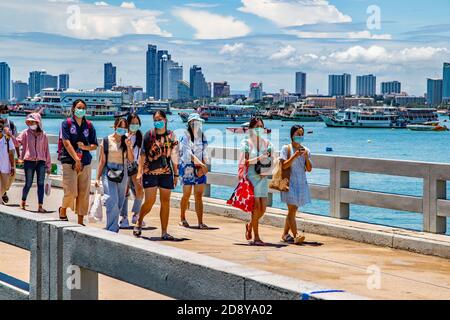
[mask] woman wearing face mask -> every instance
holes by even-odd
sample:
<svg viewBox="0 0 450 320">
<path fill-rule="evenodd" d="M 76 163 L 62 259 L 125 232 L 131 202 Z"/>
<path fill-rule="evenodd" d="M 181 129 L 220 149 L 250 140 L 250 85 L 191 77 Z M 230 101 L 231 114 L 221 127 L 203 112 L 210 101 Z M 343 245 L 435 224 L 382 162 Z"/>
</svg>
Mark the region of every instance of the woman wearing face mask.
<svg viewBox="0 0 450 320">
<path fill-rule="evenodd" d="M 105 196 L 105 203 L 107 219 L 106 226 L 106 230 L 114 232 L 119 232 L 119 216 L 122 210 L 124 203 L 128 179 L 127 166 L 128 162 L 134 161 L 133 149 L 131 139 L 126 137 L 128 130 L 128 124 L 126 119 L 122 118 L 117 118 L 114 125 L 115 133 L 103 138 L 103 143 L 100 147 L 100 158 L 97 172 L 96 187 L 99 187 L 101 178 Z"/>
<path fill-rule="evenodd" d="M 129 123 L 128 136 L 130 138 L 133 147 L 134 161 L 130 162 L 128 171 L 129 177 L 128 182 L 128 186 L 135 198 L 132 209 L 133 216 L 132 217 L 132 223 L 136 224 L 139 217 L 140 208 L 141 208 L 144 197 L 144 190 L 137 180 L 137 172 L 140 155 L 143 143 L 143 136 L 141 130 L 141 119 L 137 114 L 133 113 L 127 117 L 127 122 Z M 125 228 L 129 228 L 128 211 L 128 197 L 126 197 L 125 202 L 122 209 L 120 227 Z M 143 221 L 143 227 L 145 227 L 145 223 Z"/>
<path fill-rule="evenodd" d="M 167 233 L 170 210 L 170 200 L 171 192 L 176 186 L 178 182 L 178 142 L 172 131 L 167 130 L 167 118 L 165 112 L 160 110 L 154 113 L 153 119 L 155 128 L 147 132 L 144 138 L 143 146 L 139 160 L 139 164 L 137 177 L 137 181 L 143 185 L 145 196 L 145 200 L 141 208 L 139 218 L 133 232 L 136 237 L 140 237 L 142 232 L 143 221 L 145 217 L 151 210 L 156 200 L 158 189 L 160 194 L 160 215 L 162 240 L 169 241 L 173 241 L 174 237 Z"/>
<path fill-rule="evenodd" d="M 66 119 L 61 126 L 60 137 L 63 145 L 60 151 L 60 160 L 62 164 L 63 178 L 63 185 L 64 195 L 61 206 L 59 210 L 59 216 L 61 221 L 68 221 L 67 214 L 67 208 L 71 208 L 78 215 L 78 224 L 83 225 L 84 217 L 88 214 L 91 179 L 91 164 L 92 158 L 91 151 L 96 151 L 98 144 L 96 136 L 96 131 L 92 123 L 86 119 L 86 114 L 87 104 L 82 100 L 73 101 L 72 110 L 73 117 Z"/>
<path fill-rule="evenodd" d="M 280 160 L 283 166 L 283 170 L 290 169 L 290 184 L 289 191 L 280 193 L 282 202 L 286 203 L 288 207 L 288 215 L 286 219 L 284 231 L 282 237 L 282 241 L 287 242 L 293 242 L 300 245 L 305 239 L 304 235 L 298 235 L 296 220 L 296 215 L 299 208 L 311 202 L 309 187 L 306 176 L 306 172 L 312 172 L 312 164 L 310 158 L 310 153 L 309 149 L 303 146 L 304 138 L 304 127 L 296 125 L 291 128 L 290 136 L 293 143 L 283 146 L 280 156 Z M 291 230 L 293 237 L 289 234 Z"/>
<path fill-rule="evenodd" d="M 38 199 L 38 213 L 48 213 L 43 207 L 44 194 L 45 174 L 50 174 L 51 170 L 51 159 L 47 134 L 42 129 L 41 116 L 37 113 L 33 113 L 28 115 L 25 122 L 28 127 L 18 136 L 17 140 L 22 147 L 22 150 L 20 156 L 20 160 L 24 162 L 25 184 L 22 194 L 21 208 L 26 211 L 26 201 L 30 190 L 32 186 L 35 174 L 37 175 Z"/>
<path fill-rule="evenodd" d="M 254 234 L 254 238 L 253 245 L 264 246 L 265 244 L 261 239 L 259 235 L 259 221 L 265 213 L 267 206 L 267 202 L 269 190 L 268 183 L 268 177 L 271 173 L 272 159 L 272 144 L 266 139 L 262 137 L 264 130 L 264 121 L 260 118 L 254 118 L 250 121 L 249 130 L 249 138 L 242 141 L 242 156 L 240 162 L 241 170 L 240 175 L 244 174 L 248 171 L 248 178 L 254 187 L 255 201 L 254 211 L 252 213 L 251 222 L 246 225 L 246 240 L 252 240 L 252 231 Z"/>
<path fill-rule="evenodd" d="M 202 123 L 205 121 L 200 117 L 198 113 L 191 113 L 188 119 L 188 128 L 185 135 L 180 139 L 180 175 L 182 179 L 183 189 L 183 196 L 181 202 L 181 220 L 180 225 L 188 228 L 189 224 L 186 219 L 186 214 L 189 204 L 190 197 L 192 193 L 192 189 L 194 189 L 195 205 L 198 221 L 198 225 L 199 229 L 205 229 L 209 228 L 203 222 L 203 195 L 207 179 L 206 175 L 208 171 L 207 163 L 208 159 L 207 154 L 207 141 L 202 129 Z"/>
</svg>

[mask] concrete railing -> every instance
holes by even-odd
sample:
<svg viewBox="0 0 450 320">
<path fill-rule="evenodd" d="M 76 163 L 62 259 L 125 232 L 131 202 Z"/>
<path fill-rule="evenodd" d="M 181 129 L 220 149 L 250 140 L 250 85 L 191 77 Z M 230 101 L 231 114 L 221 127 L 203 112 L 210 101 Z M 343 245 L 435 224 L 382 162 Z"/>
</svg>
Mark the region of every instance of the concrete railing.
<svg viewBox="0 0 450 320">
<path fill-rule="evenodd" d="M 364 299 L 363 297 L 324 288 L 314 284 L 250 268 L 230 262 L 145 240 L 117 234 L 98 229 L 90 228 L 45 218 L 36 214 L 29 213 L 25 214 L 16 209 L 2 207 L 0 214 L 0 241 L 30 251 L 31 258 L 29 292 L 0 279 L 0 299 L 63 300 L 97 300 L 99 295 L 98 275 L 102 274 L 176 299 L 196 300 L 203 299 L 237 300 L 320 299 Z"/>
<path fill-rule="evenodd" d="M 418 213 L 423 214 L 423 231 L 438 234 L 446 234 L 446 218 L 450 216 L 450 201 L 446 198 L 447 183 L 450 179 L 450 165 L 448 164 L 362 158 L 324 155 L 313 155 L 312 160 L 315 168 L 329 170 L 329 185 L 310 184 L 311 194 L 313 199 L 329 201 L 329 213 L 331 217 L 341 219 L 349 219 L 351 215 L 350 204 Z M 367 191 L 350 188 L 350 172 L 377 174 L 423 179 L 423 193 L 421 197 L 380 192 Z M 211 196 L 211 185 L 234 187 L 238 184 L 237 174 L 213 172 L 208 173 L 208 187 L 205 193 L 206 198 Z M 211 159 L 238 161 L 240 157 L 240 151 L 236 149 L 211 147 L 209 153 Z M 269 207 L 273 204 L 273 194 L 278 192 L 270 189 L 269 200 Z M 56 144 L 58 139 L 55 135 L 49 138 L 51 144 Z M 96 167 L 98 161 L 94 160 L 92 167 Z M 56 154 L 53 160 L 56 162 Z"/>
</svg>

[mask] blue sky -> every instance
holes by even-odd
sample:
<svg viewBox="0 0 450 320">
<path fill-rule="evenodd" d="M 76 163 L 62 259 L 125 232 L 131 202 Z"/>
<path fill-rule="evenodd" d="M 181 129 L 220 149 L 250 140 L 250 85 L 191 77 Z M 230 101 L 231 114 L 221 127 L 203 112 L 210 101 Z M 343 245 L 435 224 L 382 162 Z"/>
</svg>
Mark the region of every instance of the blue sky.
<svg viewBox="0 0 450 320">
<path fill-rule="evenodd" d="M 54 74 L 67 72 L 71 74 L 71 87 L 92 88 L 103 85 L 103 63 L 111 61 L 118 67 L 118 76 L 123 84 L 145 85 L 145 49 L 150 42 L 170 51 L 174 60 L 184 63 L 186 78 L 190 65 L 197 64 L 203 67 L 208 81 L 228 80 L 234 90 L 246 90 L 250 82 L 262 81 L 266 91 L 293 90 L 295 70 L 308 72 L 307 89 L 308 93 L 327 93 L 327 74 L 351 72 L 354 92 L 357 75 L 372 73 L 377 75 L 378 81 L 397 80 L 402 81 L 404 90 L 411 94 L 422 95 L 426 89 L 426 77 L 441 77 L 443 61 L 450 61 L 450 23 L 448 19 L 450 0 L 421 1 L 417 0 L 369 0 L 228 0 L 223 1 L 141 0 L 129 1 L 45 0 L 0 0 L 0 61 L 9 62 L 14 80 L 27 80 L 29 71 L 43 69 Z"/>
</svg>

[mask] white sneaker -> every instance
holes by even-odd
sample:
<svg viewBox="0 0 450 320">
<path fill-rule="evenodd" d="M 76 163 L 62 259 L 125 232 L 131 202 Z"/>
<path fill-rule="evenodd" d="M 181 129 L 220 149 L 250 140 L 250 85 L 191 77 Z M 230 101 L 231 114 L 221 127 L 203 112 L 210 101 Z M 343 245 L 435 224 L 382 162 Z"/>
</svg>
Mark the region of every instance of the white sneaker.
<svg viewBox="0 0 450 320">
<path fill-rule="evenodd" d="M 126 228 L 130 228 L 130 224 L 129 223 L 128 218 L 121 218 L 123 219 L 119 222 L 121 223 L 119 224 L 121 229 Z"/>
<path fill-rule="evenodd" d="M 133 214 L 132 220 L 132 224 L 136 225 L 138 221 L 139 215 L 140 214 L 135 214 L 134 216 Z M 142 223 L 142 227 L 145 227 L 146 225 L 144 221 Z"/>
</svg>

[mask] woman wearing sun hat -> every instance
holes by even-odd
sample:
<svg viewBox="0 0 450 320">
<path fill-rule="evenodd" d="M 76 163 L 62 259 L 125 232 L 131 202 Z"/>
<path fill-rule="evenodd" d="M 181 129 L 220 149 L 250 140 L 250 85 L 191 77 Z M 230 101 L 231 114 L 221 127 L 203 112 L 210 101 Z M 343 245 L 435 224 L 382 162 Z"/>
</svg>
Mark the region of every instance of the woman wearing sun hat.
<svg viewBox="0 0 450 320">
<path fill-rule="evenodd" d="M 189 227 L 189 224 L 186 219 L 186 212 L 188 208 L 192 190 L 194 190 L 195 204 L 195 208 L 198 220 L 198 228 L 203 229 L 209 228 L 203 222 L 203 196 L 207 180 L 208 167 L 207 166 L 208 160 L 207 149 L 208 143 L 203 131 L 202 125 L 204 121 L 198 113 L 191 113 L 188 119 L 187 129 L 184 136 L 181 137 L 180 144 L 180 162 L 179 171 L 183 186 L 183 196 L 181 202 L 181 219 L 180 226 Z"/>
</svg>

